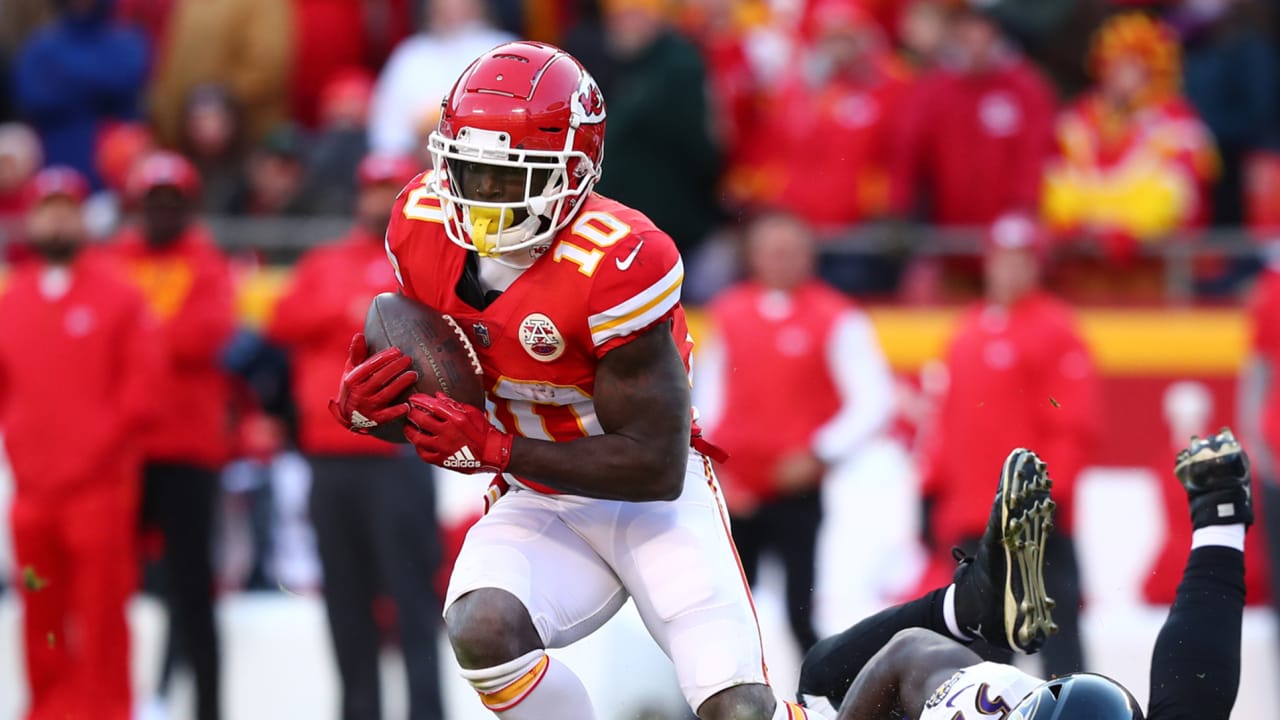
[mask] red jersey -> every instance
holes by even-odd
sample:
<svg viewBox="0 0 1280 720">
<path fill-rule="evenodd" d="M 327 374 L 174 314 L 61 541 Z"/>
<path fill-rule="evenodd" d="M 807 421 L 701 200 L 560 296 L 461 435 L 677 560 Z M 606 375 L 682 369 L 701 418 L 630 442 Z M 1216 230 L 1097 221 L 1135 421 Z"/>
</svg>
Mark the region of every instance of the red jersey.
<svg viewBox="0 0 1280 720">
<path fill-rule="evenodd" d="M 1114 116 L 1098 96 L 1090 94 L 1062 113 L 1056 128 L 1056 155 L 1049 164 L 1045 179 L 1043 210 L 1050 224 L 1063 233 L 1084 229 L 1117 232 L 1139 239 L 1154 239 L 1181 228 L 1203 224 L 1208 218 L 1208 185 L 1217 175 L 1218 161 L 1213 139 L 1194 109 L 1184 99 L 1173 97 L 1127 116 Z"/>
<path fill-rule="evenodd" d="M 150 247 L 137 229 L 129 228 L 119 234 L 110 247 L 128 279 L 141 290 L 159 324 L 166 359 L 162 371 L 152 379 L 153 394 L 160 402 L 160 420 L 145 438 L 148 460 L 214 466 L 224 463 L 230 452 L 230 386 L 228 377 L 221 367 L 221 352 L 234 330 L 233 290 L 229 263 L 204 228 L 192 226 L 170 245 L 160 248 Z"/>
<path fill-rule="evenodd" d="M 1254 352 L 1266 361 L 1271 371 L 1271 379 L 1263 411 L 1262 424 L 1263 436 L 1273 457 L 1280 458 L 1280 385 L 1275 374 L 1280 367 L 1280 268 L 1273 266 L 1261 275 L 1249 306 L 1251 333 L 1251 344 Z"/>
<path fill-rule="evenodd" d="M 693 344 L 679 300 L 684 267 L 673 241 L 640 212 L 594 193 L 584 201 L 576 219 L 554 236 L 544 253 L 483 311 L 465 303 L 455 290 L 471 251 L 454 244 L 446 235 L 440 201 L 426 189 L 426 172 L 410 183 L 396 202 L 387 236 L 387 252 L 405 295 L 452 316 L 471 340 L 483 368 L 490 421 L 499 429 L 536 440 L 566 441 L 604 433 L 593 404 L 596 365 L 601 357 L 668 319 L 673 320 L 672 333 L 688 369 Z"/>
<path fill-rule="evenodd" d="M 311 454 L 390 454 L 396 452 L 396 447 L 377 439 L 350 432 L 334 421 L 327 404 L 337 389 L 337 379 L 344 368 L 352 335 L 361 330 L 370 301 L 378 293 L 396 289 L 397 283 L 380 240 L 359 229 L 353 229 L 347 236 L 332 244 L 312 250 L 303 256 L 293 271 L 290 285 L 276 306 L 267 330 L 269 339 L 287 347 L 293 360 L 292 372 L 293 392 L 299 413 L 299 444 L 302 451 Z"/>
<path fill-rule="evenodd" d="M 1007 454 L 1016 447 L 1032 448 L 1047 462 L 1060 508 L 1059 528 L 1070 533 L 1075 478 L 1086 463 L 1088 445 L 1100 422 L 1097 372 L 1068 306 L 1044 293 L 1032 293 L 1006 310 L 983 303 L 967 311 L 959 323 L 945 359 L 950 381 L 925 453 L 923 468 L 925 491 L 938 497 L 934 515 L 939 543 L 944 547 L 981 535 L 988 518 L 991 489 Z"/>
<path fill-rule="evenodd" d="M 137 434 L 152 417 L 153 379 L 160 361 L 154 326 L 141 295 L 120 280 L 112 267 L 86 252 L 73 263 L 63 281 L 69 283 L 62 294 L 41 289 L 52 280 L 43 263 L 30 263 L 15 272 L 0 300 L 0 422 L 20 497 L 56 499 L 67 493 L 134 479 L 141 456 Z"/>
</svg>

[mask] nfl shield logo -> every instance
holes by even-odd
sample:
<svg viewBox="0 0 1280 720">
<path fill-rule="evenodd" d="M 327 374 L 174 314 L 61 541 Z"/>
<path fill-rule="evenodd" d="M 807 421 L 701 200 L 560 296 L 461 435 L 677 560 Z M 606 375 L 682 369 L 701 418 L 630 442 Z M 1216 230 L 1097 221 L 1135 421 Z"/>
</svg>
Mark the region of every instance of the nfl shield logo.
<svg viewBox="0 0 1280 720">
<path fill-rule="evenodd" d="M 472 325 L 473 333 L 478 343 L 485 348 L 490 348 L 491 340 L 488 328 L 482 322 L 474 322 Z"/>
</svg>

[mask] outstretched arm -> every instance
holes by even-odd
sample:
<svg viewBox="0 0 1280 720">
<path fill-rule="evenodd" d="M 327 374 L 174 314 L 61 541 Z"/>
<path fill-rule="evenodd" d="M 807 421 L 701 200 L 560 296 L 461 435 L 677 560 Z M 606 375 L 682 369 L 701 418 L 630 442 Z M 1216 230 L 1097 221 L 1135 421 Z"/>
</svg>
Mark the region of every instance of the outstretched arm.
<svg viewBox="0 0 1280 720">
<path fill-rule="evenodd" d="M 913 628 L 897 633 L 860 672 L 844 698 L 837 720 L 896 720 L 904 717 L 917 718 L 921 716 L 925 704 L 937 689 L 960 669 L 980 663 L 981 658 L 961 644 L 926 629 Z"/>
</svg>

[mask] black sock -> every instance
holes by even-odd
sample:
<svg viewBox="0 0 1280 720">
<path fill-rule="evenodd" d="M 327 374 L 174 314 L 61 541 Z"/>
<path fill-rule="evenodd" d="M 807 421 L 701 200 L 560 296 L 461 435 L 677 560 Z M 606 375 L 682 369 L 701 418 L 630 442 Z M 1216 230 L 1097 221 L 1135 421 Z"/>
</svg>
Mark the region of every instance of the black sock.
<svg viewBox="0 0 1280 720">
<path fill-rule="evenodd" d="M 1174 603 L 1157 639 L 1153 652 L 1149 717 L 1164 720 L 1228 720 L 1239 686 L 1242 612 L 1245 604 L 1244 557 L 1242 552 L 1229 547 L 1205 546 L 1193 550 L 1188 560 Z"/>
<path fill-rule="evenodd" d="M 800 674 L 799 689 L 800 694 L 826 697 L 837 708 L 853 681 L 870 659 L 900 631 L 911 628 L 927 628 L 945 636 L 952 637 L 946 626 L 943 610 L 946 587 L 931 592 L 915 600 L 889 608 L 864 619 L 842 632 L 818 642 L 805 657 Z"/>
</svg>

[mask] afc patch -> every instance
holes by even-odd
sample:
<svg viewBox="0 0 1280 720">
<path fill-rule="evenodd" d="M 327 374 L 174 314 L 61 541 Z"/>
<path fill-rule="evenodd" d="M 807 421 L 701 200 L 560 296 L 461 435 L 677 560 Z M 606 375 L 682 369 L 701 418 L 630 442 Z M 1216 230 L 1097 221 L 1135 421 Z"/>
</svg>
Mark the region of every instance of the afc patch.
<svg viewBox="0 0 1280 720">
<path fill-rule="evenodd" d="M 542 362 L 554 361 L 562 355 L 565 349 L 564 340 L 558 329 L 549 317 L 540 313 L 532 313 L 524 318 L 519 325 L 519 338 L 522 345 L 528 354 L 535 359 Z"/>
</svg>

